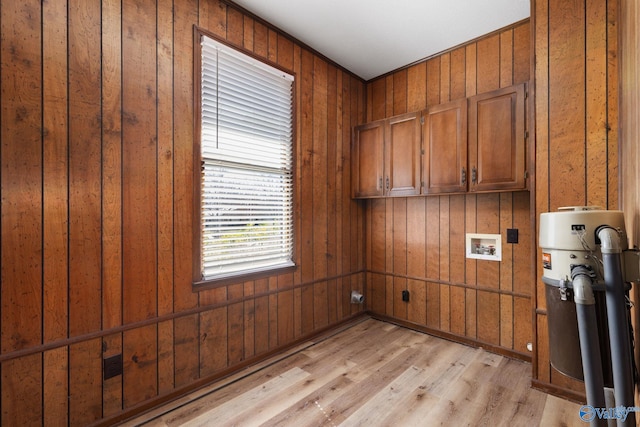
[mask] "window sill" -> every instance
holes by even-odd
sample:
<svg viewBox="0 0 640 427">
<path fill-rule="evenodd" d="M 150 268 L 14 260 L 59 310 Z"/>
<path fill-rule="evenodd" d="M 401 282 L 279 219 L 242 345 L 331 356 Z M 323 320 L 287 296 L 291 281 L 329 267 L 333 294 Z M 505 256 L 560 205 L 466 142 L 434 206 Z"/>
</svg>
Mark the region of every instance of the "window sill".
<svg viewBox="0 0 640 427">
<path fill-rule="evenodd" d="M 195 292 L 212 289 L 254 280 L 295 272 L 297 269 L 297 265 L 294 265 L 283 267 L 265 270 L 257 272 L 253 272 L 246 274 L 239 274 L 222 278 L 194 281 L 192 285 L 192 290 Z"/>
</svg>

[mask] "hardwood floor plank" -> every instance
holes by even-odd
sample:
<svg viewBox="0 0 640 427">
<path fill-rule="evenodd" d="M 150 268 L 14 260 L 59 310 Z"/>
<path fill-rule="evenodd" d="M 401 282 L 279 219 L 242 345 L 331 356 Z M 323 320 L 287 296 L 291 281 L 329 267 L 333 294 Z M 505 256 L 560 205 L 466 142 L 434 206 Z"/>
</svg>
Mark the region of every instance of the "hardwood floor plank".
<svg viewBox="0 0 640 427">
<path fill-rule="evenodd" d="M 344 421 L 341 425 L 345 427 L 363 425 L 361 424 L 369 425 L 374 423 L 383 417 L 397 405 L 406 396 L 416 390 L 427 375 L 427 370 L 411 366 L 387 386 L 375 395 Z"/>
<path fill-rule="evenodd" d="M 445 426 L 581 426 L 578 404 L 559 399 L 530 388 L 531 372 L 530 364 L 376 320 L 366 319 L 351 326 L 300 345 L 296 350 L 263 362 L 200 391 L 124 424 L 128 426 L 296 426 Z"/>
<path fill-rule="evenodd" d="M 248 391 L 221 405 L 214 408 L 183 424 L 186 427 L 200 427 L 210 425 L 212 422 L 218 425 L 236 425 L 235 420 L 238 417 L 254 411 L 254 407 L 262 404 L 266 401 L 277 399 L 282 392 L 303 381 L 310 375 L 308 373 L 299 368 L 295 367 L 283 374 L 271 379 L 265 383 L 259 385 Z"/>
</svg>

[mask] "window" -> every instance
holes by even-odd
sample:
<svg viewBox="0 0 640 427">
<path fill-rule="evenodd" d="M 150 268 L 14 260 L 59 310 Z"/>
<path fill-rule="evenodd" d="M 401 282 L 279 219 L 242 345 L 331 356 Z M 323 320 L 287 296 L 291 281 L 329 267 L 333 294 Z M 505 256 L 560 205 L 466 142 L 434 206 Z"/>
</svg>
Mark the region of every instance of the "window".
<svg viewBox="0 0 640 427">
<path fill-rule="evenodd" d="M 200 33 L 200 153 L 201 157 L 200 196 L 200 241 L 201 281 L 208 281 L 262 273 L 293 266 L 293 163 L 292 156 L 293 134 L 293 76 Z"/>
</svg>

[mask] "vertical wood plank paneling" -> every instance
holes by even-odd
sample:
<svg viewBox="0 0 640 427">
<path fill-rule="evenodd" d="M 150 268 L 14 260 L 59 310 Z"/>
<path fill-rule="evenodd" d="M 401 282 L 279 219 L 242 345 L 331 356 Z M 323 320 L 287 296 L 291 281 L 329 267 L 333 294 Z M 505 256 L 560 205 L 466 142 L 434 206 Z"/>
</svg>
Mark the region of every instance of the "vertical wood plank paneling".
<svg viewBox="0 0 640 427">
<path fill-rule="evenodd" d="M 531 272 L 538 266 L 531 266 L 532 255 L 530 242 L 535 240 L 536 236 L 532 234 L 532 228 L 530 224 L 531 219 L 530 196 L 529 192 L 515 192 L 513 195 L 513 227 L 518 229 L 519 239 L 519 243 L 513 245 L 513 262 L 512 266 L 513 278 L 513 291 L 520 294 L 529 295 L 533 294 L 531 279 L 534 273 Z"/>
<path fill-rule="evenodd" d="M 501 294 L 499 303 L 500 317 L 499 322 L 500 328 L 499 343 L 503 348 L 513 349 L 513 332 L 515 325 L 514 312 L 514 296 Z"/>
<path fill-rule="evenodd" d="M 507 243 L 506 232 L 507 229 L 514 228 L 513 224 L 514 210 L 514 193 L 501 193 L 498 200 L 499 206 L 498 230 L 501 235 L 502 259 L 499 265 L 499 288 L 505 291 L 512 292 L 513 288 L 514 264 L 513 259 L 515 244 Z M 523 246 L 527 246 L 528 241 L 523 240 Z"/>
<path fill-rule="evenodd" d="M 44 425 L 58 425 L 63 426 L 69 424 L 68 413 L 68 406 L 69 402 L 68 395 L 69 391 L 68 384 L 68 372 L 69 364 L 68 350 L 65 346 L 44 353 L 43 356 L 43 416 L 42 420 Z"/>
<path fill-rule="evenodd" d="M 69 347 L 69 420 L 71 425 L 86 425 L 103 417 L 102 416 L 102 339 L 93 339 L 76 344 Z"/>
<path fill-rule="evenodd" d="M 332 232 L 335 244 L 333 266 L 335 275 L 339 275 L 346 271 L 344 246 L 348 243 L 343 239 L 344 230 L 349 228 L 345 221 L 345 210 L 348 210 L 349 199 L 345 197 L 345 192 L 350 192 L 350 186 L 346 186 L 345 170 L 350 163 L 344 163 L 344 156 L 348 149 L 347 147 L 350 142 L 349 133 L 345 132 L 351 128 L 347 119 L 348 109 L 348 105 L 344 102 L 348 98 L 346 94 L 345 81 L 348 77 L 340 70 L 336 70 L 335 99 L 336 106 L 335 115 L 335 149 L 334 153 L 335 165 L 335 177 L 336 175 L 334 194 L 332 197 L 332 202 L 334 206 L 335 212 L 333 216 L 335 220 L 335 227 Z M 342 285 L 342 280 L 338 280 L 336 292 L 341 295 Z M 338 304 L 336 308 L 338 317 L 341 317 L 342 311 L 342 304 Z M 337 300 L 341 301 L 340 295 Z"/>
<path fill-rule="evenodd" d="M 407 209 L 407 263 L 406 274 L 411 277 L 424 277 L 425 271 L 425 251 L 424 253 L 426 231 L 425 210 L 425 198 L 408 198 L 406 203 Z"/>
<path fill-rule="evenodd" d="M 465 47 L 465 64 L 466 70 L 465 89 L 466 97 L 470 97 L 479 93 L 477 90 L 477 77 L 478 73 L 477 68 L 478 57 L 477 48 L 477 44 L 471 44 Z"/>
<path fill-rule="evenodd" d="M 386 99 L 385 108 L 385 112 L 384 110 L 385 117 L 389 117 L 394 115 L 394 75 L 389 75 L 381 79 L 385 84 L 385 101 Z"/>
<path fill-rule="evenodd" d="M 450 100 L 451 68 L 451 57 L 450 53 L 445 53 L 440 56 L 440 103 L 444 103 Z"/>
<path fill-rule="evenodd" d="M 465 290 L 465 336 L 472 338 L 477 338 L 477 293 L 474 288 L 477 284 L 477 275 L 478 261 L 467 257 L 465 268 L 465 282 L 472 287 Z M 477 197 L 475 194 L 465 195 L 465 228 L 467 233 L 476 233 L 476 215 Z"/>
<path fill-rule="evenodd" d="M 465 333 L 465 289 L 454 285 L 465 283 L 465 258 L 466 249 L 465 220 L 465 196 L 461 195 L 449 196 L 450 202 L 450 280 L 454 286 L 450 286 L 450 328 L 453 333 L 463 336 Z"/>
<path fill-rule="evenodd" d="M 108 329 L 122 324 L 122 172 L 121 103 L 122 99 L 121 28 L 121 2 L 102 0 L 102 116 L 102 275 L 102 327 Z M 123 379 L 120 375 L 103 381 L 102 403 L 103 401 L 102 416 L 115 415 L 123 409 Z M 122 334 L 115 334 L 103 339 L 103 358 L 121 354 L 123 349 Z"/>
<path fill-rule="evenodd" d="M 499 193 L 478 194 L 477 201 L 477 233 L 499 234 L 500 230 L 500 226 L 499 222 L 500 216 L 500 197 Z M 482 260 L 478 260 L 477 277 L 477 285 L 488 288 L 498 289 L 500 285 L 500 263 L 491 261 Z"/>
<path fill-rule="evenodd" d="M 513 84 L 514 64 L 513 58 L 514 52 L 514 30 L 510 30 L 499 34 L 499 48 L 500 52 L 499 57 L 500 64 L 499 69 L 499 75 L 500 87 L 506 87 Z"/>
<path fill-rule="evenodd" d="M 294 337 L 294 304 L 293 300 L 294 294 L 292 290 L 281 292 L 277 295 L 278 316 L 278 332 L 277 334 L 279 343 L 285 343 L 293 341 Z"/>
<path fill-rule="evenodd" d="M 228 343 L 227 338 L 228 318 L 227 307 L 222 307 L 205 312 L 200 315 L 200 375 L 204 377 L 208 376 L 227 367 L 228 353 Z"/>
<path fill-rule="evenodd" d="M 266 352 L 269 348 L 269 299 L 267 295 L 256 299 L 255 302 L 255 348 L 257 355 Z M 311 324 L 308 327 L 310 332 L 312 326 L 312 322 L 308 322 Z"/>
<path fill-rule="evenodd" d="M 67 41 L 67 18 L 66 3 L 43 3 L 42 17 L 43 69 L 43 213 L 43 229 L 44 253 L 43 274 L 47 279 L 48 284 L 43 301 L 43 342 L 49 342 L 68 337 L 68 271 L 67 267 L 68 253 L 68 152 Z M 68 425 L 68 353 L 66 348 L 62 347 L 43 353 L 43 422 L 47 425 Z"/>
<path fill-rule="evenodd" d="M 102 0 L 102 118 L 102 235 L 102 316 L 103 328 L 111 328 L 122 324 L 122 160 L 121 156 L 122 150 L 122 117 L 121 104 L 122 100 L 121 25 L 121 2 L 113 0 Z"/>
<path fill-rule="evenodd" d="M 466 60 L 465 54 L 466 52 L 465 48 L 462 47 L 451 51 L 450 70 L 451 70 L 450 77 L 450 100 L 456 100 L 461 98 L 465 98 L 465 86 L 466 76 L 465 72 Z"/>
<path fill-rule="evenodd" d="M 513 312 L 514 316 L 513 329 L 513 349 L 524 353 L 529 351 L 527 349 L 527 344 L 533 342 L 532 337 L 532 329 L 531 325 L 532 319 L 531 306 L 531 302 L 529 298 L 513 297 Z"/>
<path fill-rule="evenodd" d="M 624 47 L 619 44 L 618 28 L 622 26 L 618 22 L 619 17 L 624 16 L 625 11 L 618 12 L 619 1 L 608 1 L 606 17 L 607 25 L 606 41 L 607 51 L 607 86 L 608 90 L 607 103 L 608 107 L 607 112 L 607 165 L 608 171 L 607 180 L 608 186 L 604 189 L 607 193 L 607 208 L 616 210 L 623 207 L 622 197 L 618 191 L 626 191 L 626 181 L 621 181 L 620 164 L 626 160 L 621 155 L 619 136 L 622 127 L 631 126 L 627 121 L 620 124 L 619 109 L 620 89 L 621 71 L 619 67 L 619 53 Z M 624 44 L 632 43 L 626 35 L 621 37 Z M 625 221 L 630 221 L 629 214 L 625 214 Z"/>
<path fill-rule="evenodd" d="M 158 323 L 158 346 L 157 350 L 158 358 L 158 393 L 161 394 L 167 393 L 175 388 L 175 381 L 174 374 L 176 370 L 176 365 L 174 355 L 174 321 L 171 320 Z"/>
<path fill-rule="evenodd" d="M 100 330 L 101 324 L 101 197 L 101 151 L 100 147 L 101 131 L 100 117 L 101 111 L 100 85 L 101 75 L 100 65 L 101 61 L 100 52 L 94 47 L 100 44 L 100 1 L 93 0 L 69 6 L 69 133 L 69 263 L 75 267 L 69 271 L 69 334 L 74 335 Z"/>
<path fill-rule="evenodd" d="M 585 70 L 585 41 L 584 2 L 580 0 L 572 0 L 565 2 L 550 2 L 549 10 L 549 115 L 552 119 L 549 128 L 549 141 L 553 148 L 549 160 L 549 183 L 559 183 L 550 187 L 550 209 L 555 210 L 561 206 L 582 205 L 586 203 L 585 186 L 585 109 L 585 80 L 584 73 L 576 73 L 576 70 Z M 567 165 L 566 158 L 572 158 L 571 164 Z M 575 141 L 583 141 L 579 146 Z"/>
<path fill-rule="evenodd" d="M 278 347 L 278 307 L 277 305 L 278 295 L 274 293 L 271 293 L 268 298 L 269 298 L 269 347 L 271 349 Z M 271 283 L 273 278 L 269 278 L 270 286 L 270 290 L 273 285 Z M 229 340 L 229 337 L 226 338 Z"/>
<path fill-rule="evenodd" d="M 426 96 L 427 102 L 427 108 L 433 105 L 436 105 L 440 103 L 440 58 L 436 57 L 431 59 L 426 62 L 427 70 L 427 92 Z"/>
<path fill-rule="evenodd" d="M 406 277 L 407 271 L 407 241 L 408 237 L 407 220 L 407 198 L 398 198 L 393 201 L 393 269 L 393 273 L 401 277 L 395 277 L 393 283 L 394 306 L 393 311 L 393 315 L 402 319 L 407 319 L 407 303 L 402 300 L 402 291 L 406 290 L 407 286 L 407 281 Z"/>
<path fill-rule="evenodd" d="M 172 20 L 173 4 L 172 0 L 162 0 L 158 2 L 157 54 L 157 127 L 158 131 L 157 152 L 157 181 L 158 261 L 158 316 L 173 312 L 173 262 L 174 256 L 173 249 L 174 245 L 173 238 L 174 233 L 173 202 L 174 157 L 173 136 L 173 98 L 172 94 L 173 74 L 173 24 Z"/>
<path fill-rule="evenodd" d="M 42 394 L 42 368 L 41 355 L 36 354 L 3 362 L 1 371 L 2 387 L 2 425 L 40 425 L 43 417 L 42 408 L 43 401 Z"/>
<path fill-rule="evenodd" d="M 607 98 L 609 87 L 600 83 L 607 81 L 607 66 L 608 62 L 607 45 L 607 2 L 594 2 L 585 2 L 586 21 L 585 52 L 585 102 L 586 132 L 585 143 L 585 168 L 589 171 L 586 175 L 586 200 L 587 205 L 607 207 L 608 167 L 601 167 L 608 164 L 608 135 Z"/>
<path fill-rule="evenodd" d="M 531 24 L 528 22 L 525 24 L 515 27 L 513 31 L 513 80 L 514 84 L 525 82 L 530 80 L 531 61 L 530 60 L 532 39 L 531 28 Z"/>
<path fill-rule="evenodd" d="M 244 339 L 244 355 L 245 359 L 252 357 L 256 354 L 255 349 L 255 300 L 251 299 L 244 302 L 244 325 L 243 329 Z"/>
<path fill-rule="evenodd" d="M 477 66 L 477 93 L 482 93 L 494 90 L 500 87 L 500 38 L 498 34 L 478 41 L 477 46 L 477 53 L 478 57 Z"/>
<path fill-rule="evenodd" d="M 244 39 L 244 23 L 243 14 L 235 8 L 228 8 L 227 13 L 227 29 L 226 40 L 238 46 L 242 46 Z"/>
<path fill-rule="evenodd" d="M 156 62 L 156 3 L 148 0 L 128 0 L 123 2 L 123 30 L 126 35 L 123 39 L 123 167 L 127 172 L 123 180 L 123 229 L 128 238 L 123 250 L 124 310 L 123 315 L 125 324 L 150 318 L 157 314 L 157 249 L 158 245 L 157 222 L 157 159 Z M 139 262 L 140 258 L 146 259 L 144 263 Z"/>
<path fill-rule="evenodd" d="M 299 118 L 301 129 L 299 141 L 301 145 L 299 148 L 302 158 L 300 171 L 301 177 L 301 188 L 313 188 L 314 184 L 313 177 L 313 135 L 314 131 L 313 104 L 313 80 L 314 60 L 310 52 L 303 50 L 301 67 L 303 71 L 300 84 L 301 92 L 301 110 L 310 112 L 303 114 Z M 313 211 L 308 207 L 313 207 L 313 191 L 300 191 L 301 223 L 299 231 L 301 238 L 301 281 L 306 282 L 313 280 L 314 270 L 313 228 L 314 224 Z"/>
<path fill-rule="evenodd" d="M 301 295 L 301 306 L 305 308 L 302 312 L 301 326 L 303 334 L 308 334 L 313 330 L 314 326 L 315 313 L 314 300 L 314 289 L 313 285 L 307 285 L 302 288 Z M 307 309 L 309 307 L 314 307 L 311 310 Z"/>
<path fill-rule="evenodd" d="M 123 404 L 122 400 L 123 380 L 122 375 L 118 375 L 102 381 L 102 410 L 103 416 L 108 416 L 116 414 L 121 411 Z M 123 344 L 122 333 L 112 335 L 102 338 L 102 359 L 122 354 L 123 349 Z"/>
<path fill-rule="evenodd" d="M 173 83 L 173 150 L 174 173 L 173 177 L 174 253 L 180 255 L 174 257 L 173 269 L 174 299 L 174 310 L 178 312 L 197 306 L 198 297 L 185 282 L 193 277 L 192 230 L 194 224 L 192 208 L 193 204 L 193 116 L 194 112 L 193 97 L 193 31 L 192 24 L 197 21 L 198 3 L 194 0 L 186 0 L 173 3 L 174 12 L 173 27 L 174 74 Z M 188 318 L 185 322 L 176 321 L 176 341 L 184 350 L 181 355 L 197 355 L 197 330 L 181 329 L 193 324 Z M 181 374 L 197 372 L 197 364 L 181 370 Z M 176 383 L 186 381 L 191 375 L 181 379 L 176 374 Z M 192 356 L 186 360 L 198 360 Z M 176 360 L 182 362 L 176 354 Z"/>
<path fill-rule="evenodd" d="M 402 114 L 408 112 L 407 108 L 408 100 L 408 72 L 406 69 L 397 72 L 393 74 L 393 115 L 397 115 Z"/>
<path fill-rule="evenodd" d="M 454 284 L 460 284 L 465 283 L 466 241 L 465 218 L 465 195 L 453 195 L 448 197 L 449 201 L 449 222 L 448 226 L 449 230 L 449 272 L 448 279 Z"/>
<path fill-rule="evenodd" d="M 0 351 L 8 352 L 39 344 L 42 339 L 42 237 L 42 137 L 40 132 L 42 109 L 40 90 L 42 86 L 40 49 L 41 39 L 40 2 L 30 1 L 2 5 L 0 11 L 1 33 L 0 54 L 0 68 L 2 96 L 2 108 L 0 112 L 0 159 L 2 166 L 0 178 L 0 190 L 2 198 L 2 217 L 0 223 L 1 246 L 0 257 L 2 291 L 0 295 L 0 324 L 2 328 Z M 42 414 L 42 359 L 38 354 L 3 362 L 1 376 L 2 424 L 37 424 Z"/>
<path fill-rule="evenodd" d="M 327 186 L 328 179 L 327 172 L 327 156 L 328 152 L 327 141 L 327 126 L 328 122 L 327 101 L 327 95 L 328 69 L 325 61 L 315 58 L 313 64 L 313 142 L 311 160 L 312 158 L 313 182 L 312 190 L 313 198 L 313 204 L 305 208 L 311 208 L 313 220 L 312 235 L 313 243 L 313 278 L 318 279 L 327 276 L 327 257 L 328 249 L 327 245 L 328 225 L 327 199 L 328 201 Z"/>
<path fill-rule="evenodd" d="M 148 326 L 126 331 L 123 333 L 123 363 L 124 367 L 123 386 L 123 403 L 125 408 L 144 401 L 158 395 L 158 388 L 157 331 L 158 325 L 153 324 Z"/>
<path fill-rule="evenodd" d="M 439 225 L 441 230 L 439 241 L 439 272 L 438 277 L 440 281 L 450 282 L 450 258 L 451 254 L 450 235 L 451 230 L 450 223 L 450 196 L 440 196 Z M 450 284 L 440 284 L 440 326 L 441 330 L 449 332 L 450 328 Z"/>
<path fill-rule="evenodd" d="M 43 4 L 43 127 L 43 204 L 43 217 L 44 260 L 43 269 L 48 281 L 44 302 L 44 341 L 47 342 L 67 337 L 68 299 L 68 271 L 66 266 L 68 257 L 68 145 L 67 46 L 67 10 L 64 2 Z"/>
<path fill-rule="evenodd" d="M 254 25 L 255 23 L 253 18 L 245 15 L 243 18 L 243 47 L 250 51 L 254 51 Z"/>
<path fill-rule="evenodd" d="M 227 329 L 224 339 L 227 339 L 227 365 L 234 365 L 244 360 L 244 306 L 242 302 L 239 302 L 228 306 L 227 313 L 228 320 Z"/>
<path fill-rule="evenodd" d="M 200 328 L 198 315 L 191 315 L 176 319 L 174 323 L 174 335 L 175 379 L 175 386 L 178 387 L 186 384 L 198 378 L 200 369 L 199 360 L 199 332 Z"/>
<path fill-rule="evenodd" d="M 426 62 L 422 62 L 412 66 L 407 71 L 407 111 L 420 111 L 426 108 L 426 79 L 427 67 Z"/>
</svg>

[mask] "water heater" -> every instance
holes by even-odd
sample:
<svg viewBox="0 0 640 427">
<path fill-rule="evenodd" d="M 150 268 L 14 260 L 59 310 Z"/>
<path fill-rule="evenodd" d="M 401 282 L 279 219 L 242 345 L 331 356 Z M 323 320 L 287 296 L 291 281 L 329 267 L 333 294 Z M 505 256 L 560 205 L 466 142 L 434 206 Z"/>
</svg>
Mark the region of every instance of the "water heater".
<svg viewBox="0 0 640 427">
<path fill-rule="evenodd" d="M 539 244 L 542 250 L 543 278 L 545 289 L 549 330 L 549 345 L 551 365 L 560 372 L 575 379 L 584 380 L 580 348 L 576 310 L 574 302 L 572 279 L 572 270 L 581 265 L 592 275 L 595 305 L 602 359 L 602 366 L 605 384 L 612 388 L 611 363 L 608 350 L 609 340 L 607 330 L 604 276 L 601 262 L 602 256 L 596 230 L 605 223 L 617 229 L 621 236 L 621 242 L 627 242 L 622 211 L 603 210 L 598 207 L 563 207 L 557 212 L 541 214 Z"/>
<path fill-rule="evenodd" d="M 607 210 L 597 207 L 574 207 L 560 208 L 558 212 L 540 214 L 539 244 L 542 250 L 543 282 L 545 286 L 549 340 L 550 362 L 555 369 L 566 375 L 584 381 L 587 401 L 591 408 L 604 408 L 608 406 L 632 407 L 634 402 L 634 377 L 632 332 L 630 328 L 630 306 L 627 292 L 640 273 L 634 272 L 631 279 L 625 278 L 624 260 L 628 247 L 623 215 L 621 211 Z M 635 426 L 635 414 L 631 413 L 628 418 L 616 420 L 618 426 Z M 603 426 L 605 420 L 591 418 L 591 426 Z"/>
</svg>

